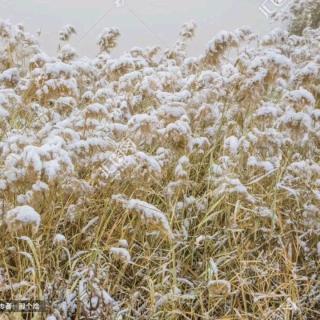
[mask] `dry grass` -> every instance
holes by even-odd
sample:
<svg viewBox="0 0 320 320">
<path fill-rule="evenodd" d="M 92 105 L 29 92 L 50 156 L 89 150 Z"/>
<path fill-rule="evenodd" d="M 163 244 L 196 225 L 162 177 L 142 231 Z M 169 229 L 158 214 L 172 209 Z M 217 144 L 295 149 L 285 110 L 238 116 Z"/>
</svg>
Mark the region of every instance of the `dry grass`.
<svg viewBox="0 0 320 320">
<path fill-rule="evenodd" d="M 211 42 L 205 55 L 189 66 L 185 60 L 184 45 L 193 34 L 194 24 L 186 25 L 174 52 L 164 54 L 158 62 L 153 59 L 153 50 L 140 53 L 153 69 L 152 79 L 141 73 L 136 85 L 129 82 L 121 89 L 122 76 L 135 70 L 141 72 L 145 69 L 137 62 L 112 59 L 106 54 L 116 43 L 118 32 L 114 29 L 104 32 L 99 42 L 101 55 L 80 71 L 73 59 L 64 62 L 72 69 L 69 74 L 49 75 L 44 57 L 39 57 L 38 70 L 47 70 L 38 76 L 21 67 L 19 83 L 1 82 L 0 94 L 5 96 L 10 85 L 22 101 L 5 104 L 10 116 L 0 121 L 0 178 L 4 184 L 1 190 L 2 216 L 0 247 L 0 300 L 25 298 L 46 300 L 48 319 L 217 319 L 313 320 L 320 319 L 319 246 L 320 225 L 318 192 L 320 187 L 319 152 L 319 65 L 320 61 L 316 54 L 319 43 L 310 33 L 302 36 L 300 48 L 311 52 L 307 58 L 297 51 L 295 39 L 287 35 L 274 33 L 271 38 L 257 41 L 249 32 L 222 34 Z M 39 229 L 29 225 L 19 228 L 9 227 L 5 217 L 11 209 L 21 205 L 30 205 L 42 216 Z M 135 150 L 128 150 L 120 157 L 127 157 L 128 163 L 121 162 L 116 175 L 107 176 L 104 171 L 112 165 L 103 158 L 93 158 L 115 152 L 108 138 L 119 144 L 128 138 L 132 139 Z M 182 80 L 191 82 L 183 87 L 191 94 L 178 105 L 186 114 L 177 116 L 169 111 L 157 112 L 165 103 L 158 92 L 178 97 Z M 55 110 L 58 97 L 73 96 L 77 105 L 65 113 Z M 315 62 L 318 72 L 312 79 L 299 78 L 298 72 L 309 62 Z M 26 154 L 28 146 L 47 146 L 51 150 L 39 152 L 43 167 L 36 169 L 35 151 Z M 309 127 L 299 120 L 290 122 L 285 116 L 292 116 L 294 110 L 314 118 Z M 273 102 L 278 115 L 261 116 L 257 113 L 265 102 Z M 59 168 L 53 178 L 46 170 L 44 162 L 59 159 Z M 27 49 L 18 47 L 20 39 L 30 35 L 2 25 L 19 35 L 15 50 L 16 58 Z M 236 45 L 239 57 L 223 69 L 225 58 Z M 149 119 L 137 123 L 132 120 L 135 115 L 156 115 L 156 121 Z M 59 151 L 49 146 L 56 136 L 65 139 Z M 40 180 L 49 187 L 36 191 L 34 186 Z M 249 162 L 250 156 L 255 156 L 265 168 Z M 178 112 L 176 103 L 167 98 L 171 110 Z M 84 143 L 91 140 L 91 145 L 82 147 L 73 143 L 77 140 Z M 199 148 L 194 143 L 198 137 L 206 138 Z M 23 319 L 20 314 L 11 314 L 9 319 Z M 68 81 L 77 80 L 79 92 Z M 52 90 L 47 83 L 53 79 L 57 82 Z M 292 92 L 299 96 L 296 101 L 289 100 Z M 262 60 L 255 67 L 250 63 L 255 59 Z M 93 97 L 85 96 L 85 89 L 92 91 Z M 11 178 L 6 172 L 15 172 L 18 178 Z M 89 107 L 99 102 L 103 109 Z M 307 134 L 307 143 L 301 143 L 303 134 Z M 128 199 L 140 199 L 144 204 L 132 202 Z M 124 133 L 115 124 L 126 126 Z M 9 140 L 20 134 L 20 141 Z M 169 64 L 176 64 L 176 70 L 170 69 Z M 97 92 L 107 87 L 110 92 Z M 117 252 L 130 254 L 130 259 Z M 118 201 L 117 194 L 126 195 Z M 49 90 L 40 92 L 46 84 Z M 72 163 L 65 160 L 69 155 Z M 166 155 L 160 147 L 166 148 Z"/>
</svg>

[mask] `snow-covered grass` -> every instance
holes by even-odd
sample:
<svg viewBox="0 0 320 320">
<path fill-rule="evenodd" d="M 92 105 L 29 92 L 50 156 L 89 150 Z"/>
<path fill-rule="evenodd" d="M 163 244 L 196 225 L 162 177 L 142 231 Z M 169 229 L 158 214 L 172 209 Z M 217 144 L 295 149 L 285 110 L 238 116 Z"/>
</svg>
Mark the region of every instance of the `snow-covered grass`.
<svg viewBox="0 0 320 320">
<path fill-rule="evenodd" d="M 198 57 L 187 57 L 187 42 L 194 36 L 196 27 L 193 22 L 184 25 L 175 46 L 170 49 L 136 47 L 119 57 L 112 57 L 111 50 L 116 46 L 120 31 L 115 28 L 105 29 L 98 38 L 99 53 L 96 58 L 78 57 L 76 50 L 67 43 L 76 30 L 68 24 L 60 33 L 61 45 L 56 58 L 46 55 L 39 47 L 35 38 L 21 27 L 2 20 L 0 27 L 0 202 L 1 211 L 0 299 L 44 299 L 47 303 L 47 319 L 301 319 L 320 319 L 320 281 L 319 277 L 320 223 L 320 29 L 305 29 L 300 37 L 278 29 L 260 38 L 247 28 L 218 33 Z"/>
</svg>

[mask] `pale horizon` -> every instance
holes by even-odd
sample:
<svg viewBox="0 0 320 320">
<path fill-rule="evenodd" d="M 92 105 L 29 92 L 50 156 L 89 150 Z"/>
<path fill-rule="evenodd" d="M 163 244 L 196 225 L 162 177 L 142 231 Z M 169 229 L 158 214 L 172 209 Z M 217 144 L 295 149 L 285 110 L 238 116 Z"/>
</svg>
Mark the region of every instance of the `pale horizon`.
<svg viewBox="0 0 320 320">
<path fill-rule="evenodd" d="M 116 27 L 120 29 L 121 35 L 115 55 L 136 46 L 146 47 L 144 46 L 159 45 L 166 48 L 172 46 L 177 38 L 181 25 L 193 19 L 197 24 L 196 36 L 190 45 L 190 54 L 198 54 L 203 51 L 207 42 L 220 30 L 231 30 L 243 26 L 249 26 L 256 32 L 262 34 L 271 29 L 270 21 L 259 11 L 262 0 L 226 0 L 222 3 L 216 0 L 193 0 L 183 1 L 183 7 L 180 0 L 124 0 L 124 6 L 117 6 L 118 1 L 110 0 L 105 1 L 99 0 L 85 1 L 81 0 L 77 1 L 73 0 L 64 1 L 60 0 L 53 1 L 43 0 L 0 0 L 0 19 L 8 19 L 14 23 L 23 23 L 27 30 L 34 34 L 41 29 L 40 43 L 42 48 L 50 54 L 54 54 L 58 46 L 58 31 L 67 24 L 71 24 L 77 29 L 77 35 L 73 37 L 71 43 L 81 55 L 93 56 L 97 53 L 96 38 L 104 27 Z"/>
</svg>

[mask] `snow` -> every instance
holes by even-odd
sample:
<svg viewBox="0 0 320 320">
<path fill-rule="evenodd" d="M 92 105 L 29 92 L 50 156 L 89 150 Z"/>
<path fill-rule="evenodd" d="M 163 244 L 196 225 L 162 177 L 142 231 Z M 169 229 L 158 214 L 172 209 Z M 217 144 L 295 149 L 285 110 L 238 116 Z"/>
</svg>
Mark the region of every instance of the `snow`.
<svg viewBox="0 0 320 320">
<path fill-rule="evenodd" d="M 146 162 L 151 169 L 158 174 L 162 173 L 161 172 L 161 167 L 157 160 L 154 157 L 150 156 L 143 152 L 138 152 L 135 154 L 138 159 L 142 162 Z"/>
<path fill-rule="evenodd" d="M 210 258 L 209 263 L 209 278 L 218 274 L 218 268 L 216 263 L 213 258 Z"/>
<path fill-rule="evenodd" d="M 307 114 L 303 112 L 295 112 L 291 110 L 287 110 L 279 119 L 279 121 L 285 124 L 290 125 L 299 126 L 303 126 L 307 129 L 311 130 L 312 126 L 312 121 L 311 117 Z"/>
<path fill-rule="evenodd" d="M 86 109 L 84 111 L 86 116 L 91 115 L 107 115 L 108 113 L 108 109 L 103 105 L 98 103 L 94 103 L 86 107 Z"/>
<path fill-rule="evenodd" d="M 182 156 L 178 161 L 177 165 L 175 169 L 175 177 L 178 179 L 183 179 L 187 178 L 188 174 L 187 169 L 190 163 L 188 157 L 184 156 Z"/>
<path fill-rule="evenodd" d="M 9 113 L 9 112 L 0 105 L 0 118 L 8 118 L 10 114 Z"/>
<path fill-rule="evenodd" d="M 44 167 L 44 171 L 49 180 L 49 181 L 54 179 L 59 176 L 60 169 L 60 165 L 58 160 L 57 159 L 53 159 L 55 160 L 52 160 L 44 162 L 43 167 Z"/>
<path fill-rule="evenodd" d="M 208 289 L 214 294 L 229 294 L 232 287 L 221 267 L 228 262 L 213 256 L 201 257 L 206 248 L 204 243 L 222 250 L 228 240 L 227 231 L 237 232 L 256 221 L 258 241 L 270 231 L 277 234 L 277 217 L 282 218 L 284 235 L 288 225 L 300 227 L 301 245 L 305 255 L 304 264 L 313 261 L 315 252 L 320 250 L 314 239 L 319 230 L 320 173 L 319 158 L 320 123 L 319 98 L 319 30 L 307 30 L 299 37 L 278 29 L 261 39 L 246 28 L 219 32 L 198 57 L 187 57 L 187 43 L 194 34 L 194 23 L 184 25 L 176 44 L 168 50 L 157 48 L 135 48 L 119 56 L 111 54 L 121 33 L 117 28 L 104 29 L 98 40 L 99 52 L 95 58 L 79 57 L 67 41 L 76 31 L 71 25 L 60 31 L 61 47 L 55 57 L 48 57 L 20 26 L 13 26 L 8 22 L 0 22 L 1 51 L 0 73 L 0 206 L 3 212 L 4 233 L 24 231 L 22 227 L 28 226 L 37 232 L 41 223 L 39 212 L 52 215 L 49 237 L 56 251 L 62 246 L 61 259 L 70 251 L 73 267 L 66 282 L 54 282 L 65 295 L 59 296 L 59 318 L 72 317 L 77 307 L 86 309 L 91 302 L 96 305 L 104 301 L 113 307 L 117 304 L 103 287 L 109 277 L 108 288 L 121 299 L 120 307 L 128 305 L 125 295 L 118 294 L 112 282 L 113 261 L 105 262 L 112 268 L 111 278 L 107 271 L 87 265 L 88 259 L 78 259 L 97 249 L 89 246 L 97 228 L 109 233 L 109 210 L 105 210 L 104 203 L 112 207 L 112 221 L 123 220 L 123 230 L 106 237 L 107 259 L 126 263 L 136 259 L 137 242 L 130 236 L 140 232 L 145 246 L 151 246 L 163 274 L 164 287 L 155 286 L 155 304 L 159 307 L 167 302 L 192 299 L 199 293 L 185 290 L 185 286 L 199 286 L 199 278 L 186 279 L 179 259 L 183 250 L 176 250 L 176 280 L 184 288 L 170 287 L 171 275 L 166 259 L 171 247 L 195 245 L 199 270 L 209 279 Z M 230 208 L 232 223 L 216 230 L 210 228 L 210 221 L 226 206 Z M 77 232 L 89 248 L 72 250 L 73 231 Z M 31 261 L 33 256 L 18 248 L 19 253 Z M 295 310 L 294 304 L 288 300 L 284 305 Z M 135 318 L 143 317 L 137 310 L 132 310 Z M 140 266 L 130 263 L 130 273 Z M 78 289 L 85 297 L 77 302 Z M 276 204 L 271 204 L 277 192 Z M 60 219 L 55 219 L 57 209 Z M 88 287 L 95 286 L 92 293 Z M 95 313 L 97 319 L 104 317 Z M 140 275 L 145 276 L 143 267 Z"/>
<path fill-rule="evenodd" d="M 0 82 L 4 81 L 8 81 L 10 82 L 14 81 L 18 81 L 19 77 L 18 69 L 16 68 L 11 68 L 6 70 L 0 74 Z"/>
<path fill-rule="evenodd" d="M 103 290 L 102 293 L 103 300 L 106 305 L 114 305 L 116 302 L 110 295 L 107 291 Z"/>
<path fill-rule="evenodd" d="M 221 31 L 209 42 L 208 47 L 208 49 L 210 53 L 218 53 L 221 49 L 221 47 L 229 44 L 233 44 L 233 42 L 235 46 L 238 42 L 238 40 L 235 34 L 231 32 L 225 31 Z"/>
<path fill-rule="evenodd" d="M 258 117 L 271 116 L 275 118 L 276 117 L 280 114 L 280 112 L 279 108 L 275 105 L 271 103 L 266 103 L 258 109 L 257 110 L 255 113 L 256 116 Z"/>
<path fill-rule="evenodd" d="M 64 235 L 59 233 L 58 233 L 54 235 L 53 240 L 53 244 L 56 245 L 62 244 L 66 243 L 66 239 Z"/>
<path fill-rule="evenodd" d="M 44 182 L 42 181 L 38 181 L 32 185 L 32 190 L 36 192 L 47 191 L 49 191 L 49 186 Z"/>
<path fill-rule="evenodd" d="M 237 137 L 233 136 L 231 136 L 226 139 L 225 138 L 224 144 L 224 148 L 229 150 L 233 155 L 237 154 L 239 146 L 240 146 L 240 142 Z"/>
<path fill-rule="evenodd" d="M 165 214 L 153 205 L 141 200 L 137 199 L 126 199 L 123 195 L 119 194 L 117 195 L 113 195 L 112 198 L 115 202 L 121 203 L 126 209 L 131 210 L 140 214 L 143 219 L 148 223 L 154 223 L 160 226 L 167 233 L 169 237 L 172 237 L 171 229 L 167 218 Z"/>
<path fill-rule="evenodd" d="M 130 254 L 127 249 L 123 248 L 112 247 L 111 249 L 110 247 L 110 253 L 115 256 L 120 258 L 122 260 L 127 263 L 129 263 L 131 262 L 131 258 Z"/>
<path fill-rule="evenodd" d="M 128 249 L 128 241 L 125 239 L 120 239 L 118 242 L 118 244 L 120 247 Z"/>
<path fill-rule="evenodd" d="M 223 174 L 223 170 L 220 165 L 215 164 L 212 164 L 211 168 L 210 166 L 210 172 L 215 175 L 217 176 L 221 176 Z"/>
<path fill-rule="evenodd" d="M 315 99 L 311 93 L 309 91 L 302 88 L 298 89 L 300 90 L 295 90 L 291 91 L 287 94 L 287 98 L 291 101 L 295 102 L 299 102 L 303 100 L 307 102 L 308 104 L 313 105 L 315 104 Z"/>
<path fill-rule="evenodd" d="M 5 216 L 5 220 L 9 227 L 14 230 L 16 228 L 14 227 L 19 227 L 19 225 L 29 225 L 33 226 L 34 230 L 37 231 L 40 225 L 41 219 L 40 215 L 31 207 L 26 205 L 24 206 L 19 206 L 15 208 L 8 211 Z"/>
<path fill-rule="evenodd" d="M 74 72 L 72 66 L 71 66 L 68 64 L 61 62 L 55 62 L 51 63 L 46 63 L 44 67 L 44 72 L 50 77 L 54 78 L 58 78 L 59 75 L 63 75 L 66 77 L 70 77 Z M 46 82 L 49 83 L 51 82 Z"/>
<path fill-rule="evenodd" d="M 76 31 L 74 27 L 75 26 L 73 26 L 69 24 L 66 25 L 60 30 L 59 35 L 60 40 L 65 41 L 69 39 L 71 35 L 76 33 Z"/>
<path fill-rule="evenodd" d="M 42 163 L 40 155 L 41 155 L 41 149 L 37 148 L 39 147 L 31 146 L 26 146 L 23 152 L 22 156 L 27 167 L 28 166 L 30 165 L 36 172 L 40 172 L 41 171 L 43 166 Z"/>
<path fill-rule="evenodd" d="M 283 55 L 273 51 L 269 51 L 266 56 L 266 58 L 267 60 L 280 66 L 284 66 L 290 68 L 292 65 L 292 63 L 290 59 Z"/>
<path fill-rule="evenodd" d="M 295 72 L 295 76 L 296 78 L 305 77 L 315 76 L 315 77 L 319 74 L 320 70 L 319 65 L 313 62 L 311 62 L 304 66 L 303 68 L 299 69 Z"/>
<path fill-rule="evenodd" d="M 272 212 L 272 210 L 266 207 L 259 207 L 257 211 L 260 216 L 263 217 L 270 218 L 272 219 L 277 216 Z"/>
<path fill-rule="evenodd" d="M 137 130 L 141 128 L 145 125 L 147 125 L 156 126 L 156 125 L 158 121 L 157 117 L 151 115 L 145 114 L 137 114 L 133 116 L 132 116 L 130 120 L 128 122 L 128 126 L 133 130 Z"/>
<path fill-rule="evenodd" d="M 159 221 L 165 230 L 171 233 L 171 230 L 167 219 L 164 213 L 162 212 L 154 206 L 143 201 L 136 199 L 130 199 L 127 205 L 127 208 L 135 210 L 143 214 L 143 216 L 147 219 Z"/>
<path fill-rule="evenodd" d="M 161 106 L 158 110 L 157 108 L 157 115 L 161 118 L 168 118 L 166 117 L 172 118 L 176 120 L 180 119 L 182 116 L 186 115 L 186 113 L 183 107 L 179 106 L 171 105 L 163 105 L 165 106 Z"/>
<path fill-rule="evenodd" d="M 272 171 L 275 167 L 274 164 L 269 161 L 259 161 L 256 157 L 252 156 L 251 156 L 248 158 L 247 165 L 250 167 L 262 168 L 264 171 L 268 172 Z"/>
</svg>

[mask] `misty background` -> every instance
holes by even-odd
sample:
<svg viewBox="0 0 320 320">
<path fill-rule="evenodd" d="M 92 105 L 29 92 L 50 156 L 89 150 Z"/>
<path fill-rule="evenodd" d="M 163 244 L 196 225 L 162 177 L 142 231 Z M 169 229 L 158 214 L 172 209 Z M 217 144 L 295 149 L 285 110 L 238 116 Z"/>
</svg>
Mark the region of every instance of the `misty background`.
<svg viewBox="0 0 320 320">
<path fill-rule="evenodd" d="M 121 34 L 119 44 L 114 53 L 118 54 L 135 46 L 146 47 L 144 46 L 160 45 L 165 48 L 173 46 L 178 36 L 181 25 L 193 19 L 197 24 L 196 36 L 190 46 L 190 54 L 200 54 L 210 39 L 220 30 L 233 30 L 244 25 L 250 27 L 259 34 L 263 34 L 272 28 L 269 20 L 260 12 L 259 7 L 264 0 L 130 0 L 0 0 L 0 19 L 8 19 L 14 23 L 23 23 L 27 30 L 34 34 L 41 30 L 39 41 L 42 47 L 47 53 L 52 54 L 56 52 L 59 41 L 58 32 L 65 24 L 71 24 L 77 29 L 77 35 L 73 37 L 71 43 L 81 55 L 94 56 L 97 52 L 96 39 L 104 27 L 119 27 Z"/>
</svg>

